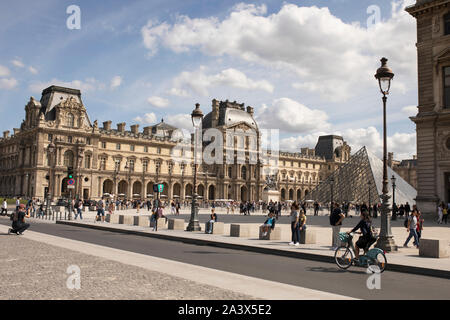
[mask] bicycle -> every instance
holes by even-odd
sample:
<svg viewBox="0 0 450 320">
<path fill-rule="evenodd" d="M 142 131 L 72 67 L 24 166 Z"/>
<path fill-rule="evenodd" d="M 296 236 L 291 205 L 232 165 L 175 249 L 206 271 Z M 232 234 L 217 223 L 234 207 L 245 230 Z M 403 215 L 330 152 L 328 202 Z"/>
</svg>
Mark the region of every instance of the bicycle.
<svg viewBox="0 0 450 320">
<path fill-rule="evenodd" d="M 352 265 L 356 266 L 365 267 L 371 269 L 372 266 L 378 266 L 380 274 L 386 269 L 387 263 L 387 259 L 384 251 L 378 248 L 373 248 L 369 250 L 370 246 L 374 243 L 379 236 L 378 235 L 374 236 L 375 240 L 368 244 L 364 250 L 364 254 L 359 256 L 358 260 L 354 258 L 354 254 L 355 250 L 353 243 L 353 237 L 354 233 L 347 234 L 346 232 L 340 232 L 339 235 L 341 242 L 346 244 L 336 249 L 334 256 L 337 266 L 342 269 L 347 269 Z"/>
</svg>

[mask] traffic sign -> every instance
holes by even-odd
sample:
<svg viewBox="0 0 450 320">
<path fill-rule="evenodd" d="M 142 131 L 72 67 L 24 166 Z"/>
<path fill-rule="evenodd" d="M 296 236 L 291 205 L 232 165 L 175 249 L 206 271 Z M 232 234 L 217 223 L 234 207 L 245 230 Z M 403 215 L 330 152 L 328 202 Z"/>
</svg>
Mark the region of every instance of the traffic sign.
<svg viewBox="0 0 450 320">
<path fill-rule="evenodd" d="M 153 191 L 156 192 L 162 193 L 164 189 L 164 185 L 162 184 L 154 184 L 153 187 Z"/>
<path fill-rule="evenodd" d="M 67 189 L 75 189 L 75 186 L 73 185 L 69 185 L 68 184 Z"/>
<path fill-rule="evenodd" d="M 75 184 L 75 180 L 74 179 L 70 179 L 67 181 L 68 185 L 69 186 L 73 186 Z"/>
</svg>

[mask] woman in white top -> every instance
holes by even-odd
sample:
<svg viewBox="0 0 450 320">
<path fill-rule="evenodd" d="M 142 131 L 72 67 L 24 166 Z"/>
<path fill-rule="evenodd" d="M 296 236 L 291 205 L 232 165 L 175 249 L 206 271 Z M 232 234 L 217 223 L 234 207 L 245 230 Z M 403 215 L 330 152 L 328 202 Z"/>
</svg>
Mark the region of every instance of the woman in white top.
<svg viewBox="0 0 450 320">
<path fill-rule="evenodd" d="M 442 203 L 438 205 L 438 224 L 442 224 L 443 214 L 443 208 L 444 204 L 442 201 Z"/>
</svg>

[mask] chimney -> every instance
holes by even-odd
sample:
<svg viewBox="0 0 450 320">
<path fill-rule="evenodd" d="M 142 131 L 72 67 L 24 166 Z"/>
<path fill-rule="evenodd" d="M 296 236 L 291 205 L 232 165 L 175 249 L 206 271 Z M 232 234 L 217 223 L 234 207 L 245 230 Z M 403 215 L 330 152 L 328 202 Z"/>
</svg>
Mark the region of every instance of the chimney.
<svg viewBox="0 0 450 320">
<path fill-rule="evenodd" d="M 117 126 L 117 130 L 122 133 L 126 132 L 125 131 L 125 129 L 126 123 L 124 122 L 122 123 L 118 123 Z"/>
<path fill-rule="evenodd" d="M 151 133 L 152 127 L 150 126 L 145 127 L 143 128 L 144 132 L 144 135 L 151 135 Z"/>
<path fill-rule="evenodd" d="M 417 155 L 413 155 L 413 160 L 417 160 Z"/>
<path fill-rule="evenodd" d="M 3 134 L 3 138 L 6 138 L 4 139 L 9 138 L 10 131 L 4 131 Z"/>
<path fill-rule="evenodd" d="M 252 117 L 254 113 L 254 108 L 250 106 L 247 106 L 247 113 L 249 113 Z"/>
<path fill-rule="evenodd" d="M 13 128 L 14 132 L 14 135 L 17 135 L 20 131 L 20 129 L 18 128 Z"/>
<path fill-rule="evenodd" d="M 106 121 L 104 122 L 103 123 L 103 129 L 106 130 L 111 130 L 111 125 L 112 121 Z"/>
<path fill-rule="evenodd" d="M 393 163 L 393 154 L 394 156 L 393 152 L 388 152 L 388 158 L 387 162 L 388 161 L 387 165 L 390 167 L 392 167 Z"/>
<path fill-rule="evenodd" d="M 138 133 L 139 125 L 137 124 L 130 126 L 132 134 L 133 133 L 134 134 L 138 134 L 139 132 Z"/>
<path fill-rule="evenodd" d="M 218 125 L 219 115 L 219 108 L 220 102 L 215 99 L 213 99 L 212 102 L 212 127 L 216 127 Z"/>
</svg>

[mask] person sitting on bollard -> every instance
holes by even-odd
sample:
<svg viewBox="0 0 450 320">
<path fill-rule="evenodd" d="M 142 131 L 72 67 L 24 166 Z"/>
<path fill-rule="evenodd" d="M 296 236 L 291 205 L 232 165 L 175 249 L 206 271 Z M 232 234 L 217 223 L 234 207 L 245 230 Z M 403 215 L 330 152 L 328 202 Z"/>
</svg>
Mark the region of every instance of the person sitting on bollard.
<svg viewBox="0 0 450 320">
<path fill-rule="evenodd" d="M 214 208 L 211 209 L 210 221 L 207 222 L 206 228 L 205 232 L 211 234 L 213 229 L 213 223 L 217 222 L 217 215 Z"/>
<path fill-rule="evenodd" d="M 11 214 L 12 226 L 13 227 L 8 230 L 8 234 L 15 233 L 18 235 L 22 235 L 24 231 L 30 227 L 30 224 L 26 223 L 25 222 L 25 218 L 30 218 L 29 212 L 26 212 L 24 204 L 19 204 L 18 209 L 19 210 L 17 210 Z"/>
<path fill-rule="evenodd" d="M 263 230 L 263 236 L 266 236 L 269 230 L 269 228 L 273 230 L 275 226 L 276 221 L 275 220 L 275 215 L 273 211 L 272 210 L 269 214 L 269 216 L 266 220 L 262 226 Z"/>
</svg>

